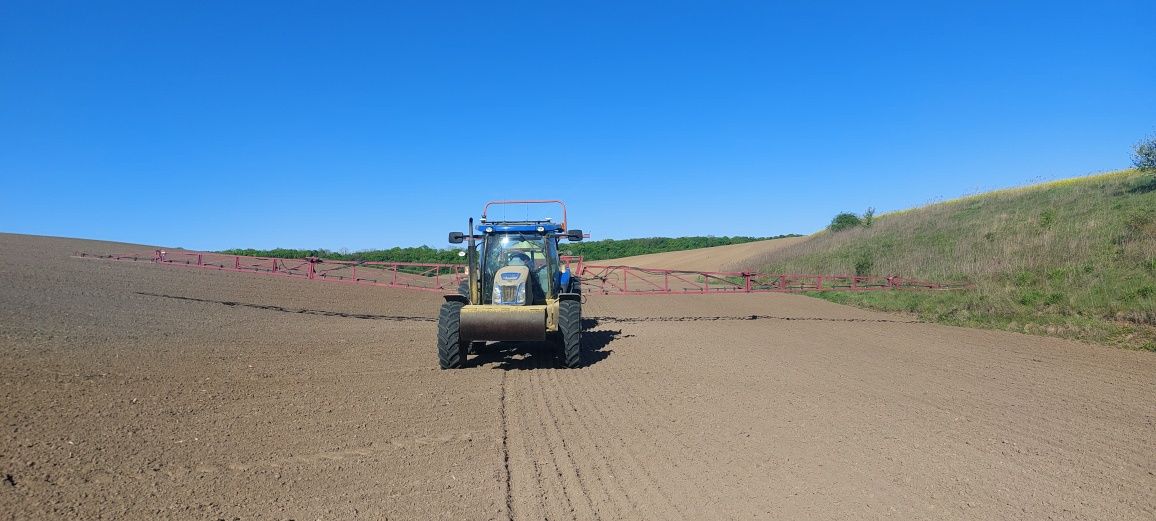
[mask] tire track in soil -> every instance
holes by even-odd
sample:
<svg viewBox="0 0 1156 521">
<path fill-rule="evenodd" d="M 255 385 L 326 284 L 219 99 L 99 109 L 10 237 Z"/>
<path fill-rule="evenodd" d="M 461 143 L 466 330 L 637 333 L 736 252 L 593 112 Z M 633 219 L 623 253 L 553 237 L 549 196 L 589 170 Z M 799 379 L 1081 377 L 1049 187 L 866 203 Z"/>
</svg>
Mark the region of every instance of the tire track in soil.
<svg viewBox="0 0 1156 521">
<path fill-rule="evenodd" d="M 671 402 L 658 400 L 659 396 L 676 397 L 680 389 L 668 379 L 642 379 L 626 377 L 620 373 L 626 369 L 618 368 L 614 378 L 591 378 L 588 391 L 601 396 L 600 406 L 594 410 L 601 413 L 608 425 L 607 432 L 619 433 L 629 432 L 649 442 L 628 439 L 618 434 L 625 452 L 633 463 L 632 468 L 640 472 L 644 480 L 651 484 L 660 501 L 674 511 L 665 513 L 660 518 L 702 519 L 727 517 L 725 513 L 717 509 L 709 492 L 724 486 L 735 488 L 743 485 L 727 482 L 715 473 L 720 455 L 693 444 L 669 427 L 672 418 L 684 418 L 688 412 L 684 409 L 672 406 Z M 648 368 L 656 374 L 669 373 L 669 364 L 665 356 L 648 356 Z M 682 504 L 675 498 L 697 496 L 699 501 L 694 504 Z M 696 469 L 694 476 L 686 475 L 687 468 Z M 606 397 L 625 397 L 624 401 Z M 640 446 L 651 451 L 637 451 Z"/>
<path fill-rule="evenodd" d="M 139 295 L 194 302 L 217 304 L 226 306 L 259 309 L 285 313 L 371 320 L 431 322 L 437 322 L 436 318 L 425 316 L 407 316 L 352 313 L 302 308 L 295 309 L 274 305 L 255 304 L 233 301 L 218 300 L 143 292 L 133 292 Z"/>
<path fill-rule="evenodd" d="M 587 375 L 589 371 L 567 372 L 566 377 L 573 376 L 573 385 L 566 386 L 557 372 L 552 375 L 552 388 L 566 390 L 556 393 L 558 400 L 563 401 L 559 406 L 571 420 L 566 427 L 574 444 L 583 447 L 582 453 L 592 455 L 584 460 L 593 468 L 585 474 L 593 477 L 598 486 L 594 489 L 601 492 L 600 498 L 610 511 L 602 513 L 604 517 L 615 519 L 640 516 L 641 511 L 624 484 L 616 475 L 611 465 L 611 459 L 607 455 L 612 449 L 604 444 L 599 444 L 597 438 L 591 434 L 591 429 L 594 425 L 584 404 L 576 403 L 574 396 L 579 391 L 585 392 L 585 386 L 581 384 L 581 377 Z M 580 416 L 585 416 L 587 421 L 578 422 L 573 420 Z M 599 428 L 599 432 L 610 432 L 610 429 Z M 620 471 L 619 475 L 625 474 Z"/>
<path fill-rule="evenodd" d="M 507 406 L 512 418 L 505 421 L 522 427 L 510 433 L 511 446 L 522 444 L 525 461 L 511 461 L 513 501 L 517 519 L 555 518 L 559 515 L 574 519 L 611 519 L 649 517 L 658 512 L 663 519 L 686 519 L 688 515 L 675 505 L 671 495 L 665 491 L 655 473 L 642 463 L 637 453 L 629 448 L 632 444 L 620 433 L 641 431 L 629 419 L 641 416 L 644 423 L 662 425 L 654 416 L 652 407 L 609 407 L 626 397 L 627 403 L 636 403 L 630 398 L 634 393 L 602 392 L 597 399 L 590 391 L 605 388 L 605 379 L 626 380 L 620 370 L 598 375 L 587 368 L 576 370 L 541 369 L 530 373 L 519 372 L 512 375 L 521 386 L 507 389 L 507 401 L 519 402 L 519 406 Z M 662 451 L 663 473 L 677 472 L 673 454 Z M 532 466 L 535 481 L 531 484 L 523 477 Z M 662 437 L 668 445 L 678 443 L 669 432 Z M 618 421 L 612 421 L 603 411 L 617 412 Z M 598 443 L 599 437 L 616 440 L 616 444 Z M 517 507 L 533 501 L 537 510 Z M 588 407 L 575 402 L 578 396 L 585 398 Z M 628 409 L 646 410 L 644 414 L 632 413 Z"/>
<path fill-rule="evenodd" d="M 641 505 L 646 505 L 661 510 L 655 518 L 668 519 L 686 519 L 686 513 L 679 508 L 648 466 L 643 464 L 634 450 L 629 449 L 635 445 L 627 441 L 622 434 L 627 426 L 624 419 L 645 417 L 637 414 L 627 415 L 619 405 L 619 397 L 628 395 L 613 393 L 592 393 L 594 389 L 607 388 L 594 383 L 595 375 L 591 372 L 585 371 L 578 375 L 578 383 L 573 387 L 581 392 L 587 407 L 582 424 L 594 429 L 610 442 L 601 445 L 593 443 L 615 482 L 620 485 L 616 488 L 628 502 L 636 517 L 646 513 L 654 515 Z M 608 413 L 617 410 L 619 422 L 612 421 Z M 627 475 L 630 486 L 622 486 Z M 615 380 L 621 379 L 621 375 L 615 372 Z M 639 488 L 636 492 L 631 493 L 631 487 Z"/>
<path fill-rule="evenodd" d="M 535 394 L 538 398 L 540 418 L 549 419 L 541 423 L 549 430 L 549 439 L 558 475 L 562 481 L 563 491 L 568 499 L 574 519 L 600 519 L 590 492 L 590 488 L 582 475 L 582 468 L 574 453 L 572 437 L 560 425 L 559 416 L 560 410 L 550 400 L 551 391 L 556 391 L 557 387 L 543 385 L 542 381 L 555 371 L 548 371 L 544 373 L 532 375 L 531 380 L 535 388 Z M 558 452 L 562 454 L 561 462 L 557 456 Z"/>
<path fill-rule="evenodd" d="M 501 453 L 503 464 L 503 470 L 506 517 L 507 521 L 513 521 L 515 518 L 515 512 L 513 506 L 513 493 L 511 483 L 510 458 L 509 451 L 509 435 L 507 405 L 507 386 L 508 372 L 503 372 L 500 383 L 500 396 L 499 411 L 501 427 Z"/>
<path fill-rule="evenodd" d="M 514 509 L 518 514 L 518 519 L 561 519 L 574 510 L 558 478 L 557 465 L 556 460 L 552 465 L 542 458 L 553 457 L 544 426 L 541 421 L 536 396 L 521 386 L 523 378 L 527 379 L 533 375 L 511 375 L 520 379 L 509 381 L 514 385 L 506 390 L 515 399 L 509 400 L 513 428 L 509 431 L 511 448 L 518 447 L 517 451 L 511 451 L 511 486 Z M 512 454 L 521 454 L 521 459 L 515 458 Z"/>
<path fill-rule="evenodd" d="M 515 493 L 513 503 L 517 509 L 516 519 L 585 519 L 622 518 L 629 509 L 616 505 L 612 493 L 623 488 L 620 483 L 607 479 L 608 473 L 590 465 L 601 460 L 588 429 L 574 422 L 576 411 L 572 403 L 566 403 L 561 399 L 575 387 L 559 378 L 559 371 L 544 369 L 528 374 L 518 373 L 521 390 L 511 394 L 511 399 L 529 405 L 509 408 L 517 415 L 517 424 L 525 427 L 519 432 L 512 432 L 510 436 L 523 445 L 525 461 L 513 461 L 513 469 L 534 467 L 534 477 L 531 482 L 527 473 L 514 472 L 513 489 Z M 517 508 L 532 502 L 534 508 Z M 569 370 L 567 376 L 582 370 Z"/>
<path fill-rule="evenodd" d="M 694 505 L 679 505 L 676 496 L 697 493 L 723 486 L 725 481 L 709 472 L 700 472 L 693 476 L 686 475 L 685 470 L 689 466 L 705 470 L 713 468 L 718 462 L 700 447 L 690 444 L 668 426 L 671 417 L 684 417 L 688 412 L 682 407 L 658 400 L 657 396 L 676 396 L 679 389 L 666 379 L 653 380 L 626 375 L 630 368 L 614 367 L 600 373 L 580 371 L 570 390 L 581 390 L 595 407 L 583 411 L 580 430 L 587 430 L 589 425 L 603 423 L 598 433 L 619 441 L 615 458 L 601 457 L 605 461 L 629 461 L 630 465 L 620 468 L 619 475 L 633 474 L 630 486 L 620 488 L 627 494 L 629 489 L 642 489 L 641 498 L 646 505 L 663 511 L 659 517 L 663 519 L 717 517 L 724 513 L 700 502 Z M 656 374 L 667 374 L 671 368 L 669 357 L 648 355 L 647 367 Z M 622 433 L 628 433 L 640 439 L 628 440 Z M 627 495 L 628 500 L 637 509 L 638 502 Z M 675 478 L 674 489 L 662 483 L 671 483 L 671 477 Z M 604 451 L 595 449 L 595 453 L 601 455 Z M 622 338 L 629 338 L 636 335 L 628 334 Z M 686 508 L 696 511 L 692 515 Z"/>
<path fill-rule="evenodd" d="M 677 378 L 653 377 L 648 375 L 673 375 L 688 362 L 689 358 L 671 353 L 681 347 L 681 340 L 667 346 L 657 340 L 639 346 L 634 364 L 642 363 L 645 369 L 642 375 L 632 374 L 641 367 L 615 365 L 598 375 L 588 374 L 588 384 L 578 386 L 598 396 L 599 407 L 592 409 L 590 415 L 601 414 L 608 424 L 604 432 L 617 434 L 626 453 L 634 463 L 631 467 L 645 477 L 638 480 L 650 483 L 657 497 L 648 496 L 648 507 L 664 505 L 667 510 L 658 518 L 673 519 L 694 519 L 725 518 L 734 514 L 726 508 L 725 501 L 712 492 L 724 488 L 744 491 L 746 497 L 756 497 L 760 492 L 755 484 L 727 479 L 732 470 L 720 466 L 720 461 L 732 459 L 725 449 L 720 452 L 716 449 L 717 438 L 696 441 L 688 432 L 671 427 L 671 420 L 690 421 L 701 411 L 676 398 L 687 393 L 686 382 Z M 744 321 L 781 318 L 762 315 L 712 317 L 651 317 L 635 318 L 597 317 L 634 325 L 656 322 L 702 322 Z M 621 338 L 652 336 L 635 327 Z M 732 465 L 743 467 L 745 462 L 733 460 Z M 698 499 L 688 503 L 681 500 L 689 497 Z M 629 438 L 620 433 L 631 433 Z"/>
<path fill-rule="evenodd" d="M 556 480 L 567 508 L 567 513 L 571 519 L 584 519 L 592 517 L 593 506 L 577 474 L 578 470 L 572 454 L 569 453 L 565 443 L 564 435 L 556 424 L 556 418 L 548 403 L 540 382 L 542 374 L 536 373 L 528 376 L 536 412 L 536 417 L 543 434 L 544 447 L 548 453 L 552 464 L 550 476 Z"/>
</svg>

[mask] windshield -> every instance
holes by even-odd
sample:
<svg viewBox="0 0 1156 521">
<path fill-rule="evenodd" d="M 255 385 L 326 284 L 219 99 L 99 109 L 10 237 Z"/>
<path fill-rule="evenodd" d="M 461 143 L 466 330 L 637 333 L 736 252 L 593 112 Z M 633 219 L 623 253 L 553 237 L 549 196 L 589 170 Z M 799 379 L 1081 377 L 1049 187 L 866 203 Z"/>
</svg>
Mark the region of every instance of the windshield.
<svg viewBox="0 0 1156 521">
<path fill-rule="evenodd" d="M 507 266 L 526 266 L 530 270 L 535 303 L 544 303 L 546 297 L 553 294 L 552 281 L 553 274 L 557 271 L 553 240 L 539 234 L 520 234 L 495 235 L 486 241 L 483 262 L 484 270 L 483 295 L 489 295 L 495 273 L 500 269 Z"/>
</svg>

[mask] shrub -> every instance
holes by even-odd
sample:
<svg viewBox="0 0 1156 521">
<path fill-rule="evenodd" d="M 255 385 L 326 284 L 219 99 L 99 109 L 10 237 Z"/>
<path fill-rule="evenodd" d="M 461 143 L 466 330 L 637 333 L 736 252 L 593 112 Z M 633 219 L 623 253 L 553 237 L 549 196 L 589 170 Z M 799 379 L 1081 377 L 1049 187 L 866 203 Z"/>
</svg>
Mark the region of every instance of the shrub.
<svg viewBox="0 0 1156 521">
<path fill-rule="evenodd" d="M 835 216 L 832 220 L 829 228 L 832 232 L 836 232 L 860 226 L 862 223 L 862 219 L 858 216 L 852 213 L 844 212 Z"/>
<path fill-rule="evenodd" d="M 873 259 L 868 255 L 865 254 L 860 256 L 856 262 L 854 267 L 856 276 L 870 275 L 873 268 Z"/>
</svg>

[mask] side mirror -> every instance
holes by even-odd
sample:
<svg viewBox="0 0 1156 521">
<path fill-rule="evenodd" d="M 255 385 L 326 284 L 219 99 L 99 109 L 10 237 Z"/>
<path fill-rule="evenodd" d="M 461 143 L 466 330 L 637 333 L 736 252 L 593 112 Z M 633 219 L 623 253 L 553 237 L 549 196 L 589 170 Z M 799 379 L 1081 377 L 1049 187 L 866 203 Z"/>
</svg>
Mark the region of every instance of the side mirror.
<svg viewBox="0 0 1156 521">
<path fill-rule="evenodd" d="M 567 239 L 570 241 L 575 241 L 575 242 L 583 240 L 583 234 L 582 230 L 575 229 L 567 230 Z"/>
<path fill-rule="evenodd" d="M 450 232 L 448 238 L 449 243 L 455 244 L 459 244 L 463 242 L 465 238 L 464 234 L 460 232 Z"/>
</svg>

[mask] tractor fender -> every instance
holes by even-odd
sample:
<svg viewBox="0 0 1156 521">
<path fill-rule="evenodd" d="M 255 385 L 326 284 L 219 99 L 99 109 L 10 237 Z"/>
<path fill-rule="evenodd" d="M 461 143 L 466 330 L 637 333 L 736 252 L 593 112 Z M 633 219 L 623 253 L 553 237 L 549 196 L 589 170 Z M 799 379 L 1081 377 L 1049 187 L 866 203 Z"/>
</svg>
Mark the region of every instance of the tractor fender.
<svg viewBox="0 0 1156 521">
<path fill-rule="evenodd" d="M 581 302 L 582 295 L 578 293 L 562 293 L 558 295 L 560 301 L 572 300 Z"/>
<path fill-rule="evenodd" d="M 443 296 L 446 302 L 459 302 L 463 304 L 468 305 L 469 301 L 468 297 L 463 295 L 457 294 L 445 294 Z"/>
</svg>

